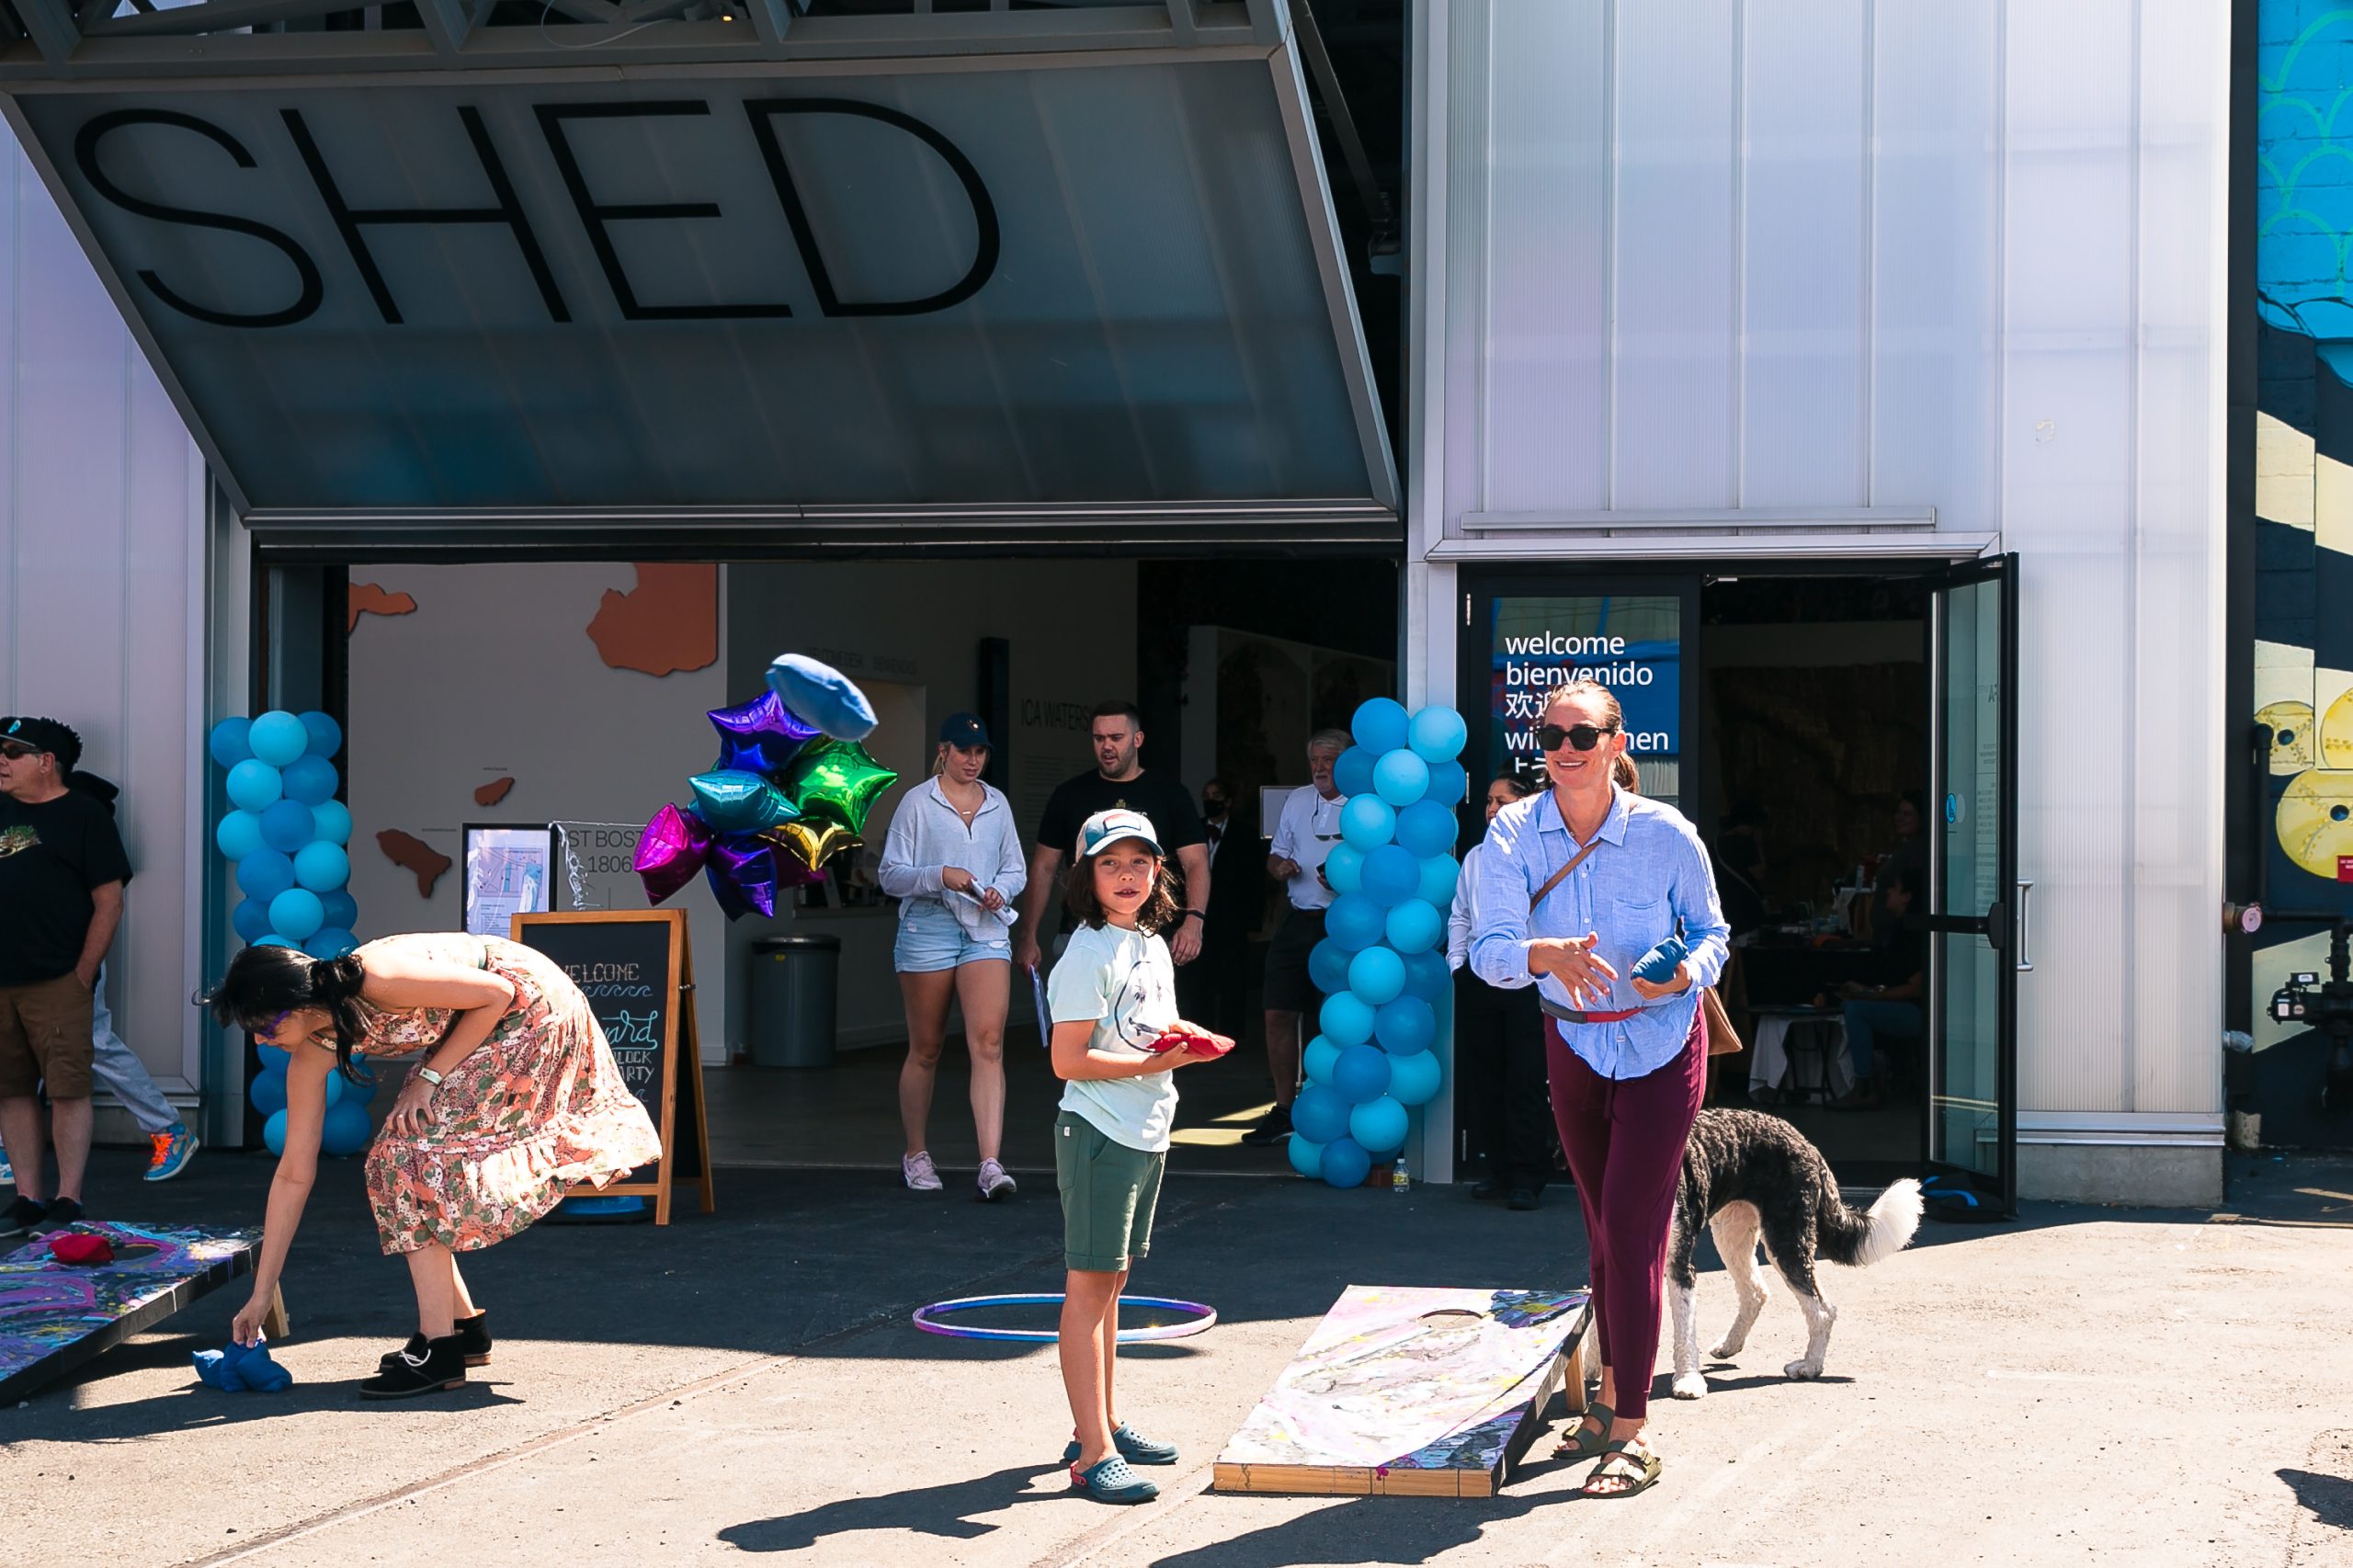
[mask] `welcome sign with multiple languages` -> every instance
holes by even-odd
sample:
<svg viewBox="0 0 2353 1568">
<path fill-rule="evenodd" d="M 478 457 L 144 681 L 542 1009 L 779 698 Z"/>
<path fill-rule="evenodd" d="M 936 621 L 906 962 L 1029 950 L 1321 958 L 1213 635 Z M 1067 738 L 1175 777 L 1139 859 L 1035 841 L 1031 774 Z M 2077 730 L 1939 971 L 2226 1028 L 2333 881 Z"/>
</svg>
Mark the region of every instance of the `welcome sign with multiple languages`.
<svg viewBox="0 0 2353 1568">
<path fill-rule="evenodd" d="M 1643 770 L 1644 793 L 1670 803 L 1677 802 L 1682 737 L 1682 681 L 1683 598 L 1676 594 L 1597 594 L 1494 598 L 1489 640 L 1489 767 L 1492 774 L 1539 768 L 1543 760 L 1534 736 L 1553 687 L 1587 677 L 1608 687 L 1622 708 L 1631 755 Z"/>
</svg>

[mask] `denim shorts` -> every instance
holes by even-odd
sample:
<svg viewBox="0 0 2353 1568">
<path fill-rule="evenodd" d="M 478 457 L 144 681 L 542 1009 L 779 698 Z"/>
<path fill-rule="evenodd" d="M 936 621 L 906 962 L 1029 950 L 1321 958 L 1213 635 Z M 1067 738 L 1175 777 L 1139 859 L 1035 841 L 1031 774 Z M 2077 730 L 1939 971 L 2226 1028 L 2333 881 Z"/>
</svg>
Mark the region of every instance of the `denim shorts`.
<svg viewBox="0 0 2353 1568">
<path fill-rule="evenodd" d="M 933 898 L 914 898 L 903 903 L 893 952 L 893 969 L 899 973 L 950 971 L 971 961 L 988 960 L 1010 961 L 1009 936 L 989 945 L 975 940 L 943 903 Z"/>
</svg>

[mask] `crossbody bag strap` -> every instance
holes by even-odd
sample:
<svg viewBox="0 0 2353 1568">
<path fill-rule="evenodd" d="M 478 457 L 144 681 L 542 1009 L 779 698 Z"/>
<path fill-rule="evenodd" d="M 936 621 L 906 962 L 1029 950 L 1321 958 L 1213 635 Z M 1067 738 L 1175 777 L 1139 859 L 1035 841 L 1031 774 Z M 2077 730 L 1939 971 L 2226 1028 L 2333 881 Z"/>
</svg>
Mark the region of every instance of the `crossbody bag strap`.
<svg viewBox="0 0 2353 1568">
<path fill-rule="evenodd" d="M 1599 846 L 1601 840 L 1597 837 L 1582 850 L 1543 883 L 1530 899 L 1530 912 L 1573 871 Z"/>
</svg>

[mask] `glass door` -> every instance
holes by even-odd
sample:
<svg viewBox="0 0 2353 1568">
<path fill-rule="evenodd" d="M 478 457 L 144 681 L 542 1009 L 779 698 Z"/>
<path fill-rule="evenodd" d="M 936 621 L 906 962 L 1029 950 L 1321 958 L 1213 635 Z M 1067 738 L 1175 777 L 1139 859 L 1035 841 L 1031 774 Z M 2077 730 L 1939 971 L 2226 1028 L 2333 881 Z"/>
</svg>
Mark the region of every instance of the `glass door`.
<svg viewBox="0 0 2353 1568">
<path fill-rule="evenodd" d="M 2007 1213 L 2015 1203 L 2018 973 L 2026 969 L 2024 895 L 2017 863 L 2018 605 L 2015 553 L 1950 569 L 1931 577 L 1930 651 L 1933 779 L 1928 931 L 1930 935 L 1927 1149 L 1931 1199 L 1949 1210 Z"/>
</svg>

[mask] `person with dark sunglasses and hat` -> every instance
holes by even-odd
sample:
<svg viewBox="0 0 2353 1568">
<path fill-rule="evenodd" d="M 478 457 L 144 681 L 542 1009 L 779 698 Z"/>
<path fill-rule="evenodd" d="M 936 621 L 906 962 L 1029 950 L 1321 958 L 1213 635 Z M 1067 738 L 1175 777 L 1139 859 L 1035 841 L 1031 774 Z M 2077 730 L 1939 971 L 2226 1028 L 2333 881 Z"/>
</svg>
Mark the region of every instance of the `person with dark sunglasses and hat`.
<svg viewBox="0 0 2353 1568">
<path fill-rule="evenodd" d="M 0 1137 L 14 1163 L 18 1196 L 0 1218 L 0 1237 L 68 1227 L 82 1217 L 81 1193 L 92 1134 L 93 992 L 121 916 L 130 863 L 106 805 L 68 784 L 82 750 L 79 736 L 63 723 L 38 716 L 0 717 Z M 57 1183 L 48 1200 L 39 1091 L 45 1083 L 51 1108 L 49 1134 L 57 1154 Z"/>
</svg>

